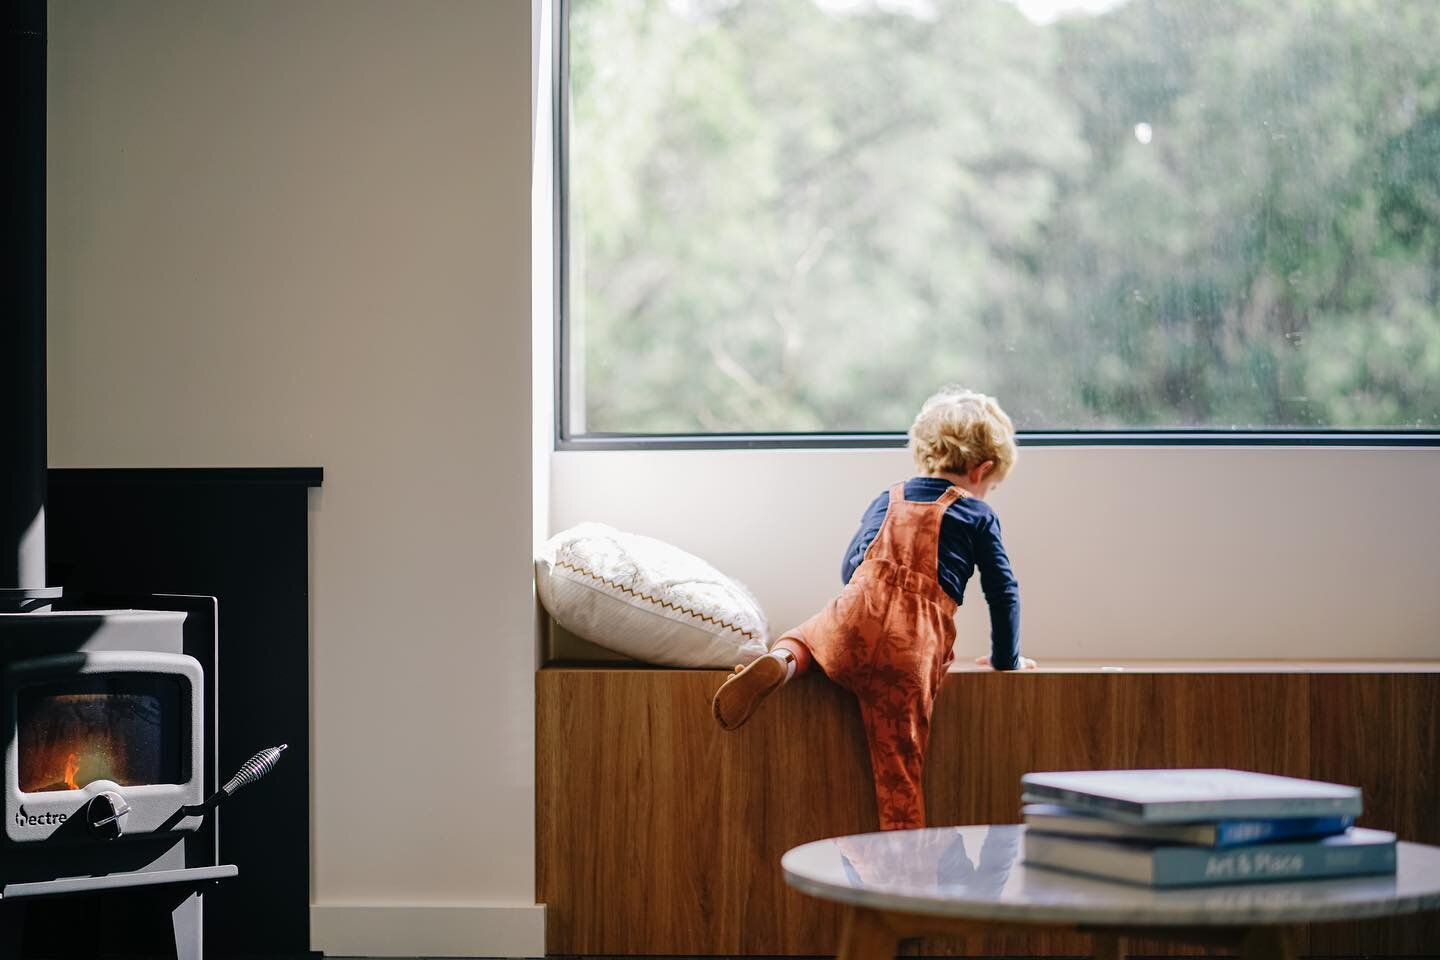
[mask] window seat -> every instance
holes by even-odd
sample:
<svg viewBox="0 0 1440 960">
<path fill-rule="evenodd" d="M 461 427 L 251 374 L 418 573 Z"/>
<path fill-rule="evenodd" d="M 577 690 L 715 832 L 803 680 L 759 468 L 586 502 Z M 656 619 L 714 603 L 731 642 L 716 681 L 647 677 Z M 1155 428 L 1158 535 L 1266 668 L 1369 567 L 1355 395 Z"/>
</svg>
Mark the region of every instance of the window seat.
<svg viewBox="0 0 1440 960">
<path fill-rule="evenodd" d="M 785 888 L 777 865 L 785 849 L 814 839 L 877 829 L 867 758 L 855 700 L 820 675 L 806 675 L 777 696 L 742 730 L 724 734 L 714 724 L 708 704 L 725 671 L 589 665 L 544 667 L 537 674 L 537 899 L 547 904 L 547 953 L 570 955 L 833 955 L 837 945 L 839 910 Z M 1434 797 L 1440 789 L 1440 662 L 1313 662 L 1098 661 L 1053 663 L 1036 672 L 1001 674 L 959 663 L 937 698 L 924 785 L 931 825 L 1018 822 L 1020 776 L 1030 770 L 1135 767 L 1234 767 L 1362 785 L 1365 795 L 1364 825 L 1393 830 L 1404 840 L 1440 844 Z M 1432 914 L 1398 920 L 1312 927 L 1299 950 L 1311 956 L 1425 955 L 1440 941 L 1440 919 Z M 1045 934 L 923 944 L 921 954 L 1073 956 L 1089 952 L 1084 936 Z"/>
</svg>

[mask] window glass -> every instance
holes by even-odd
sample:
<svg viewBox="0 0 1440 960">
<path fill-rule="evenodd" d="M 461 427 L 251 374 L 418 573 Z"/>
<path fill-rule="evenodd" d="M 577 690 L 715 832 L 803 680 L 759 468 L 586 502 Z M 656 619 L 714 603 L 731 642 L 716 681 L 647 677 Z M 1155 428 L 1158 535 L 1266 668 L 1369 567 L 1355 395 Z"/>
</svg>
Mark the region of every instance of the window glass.
<svg viewBox="0 0 1440 960">
<path fill-rule="evenodd" d="M 570 434 L 904 430 L 922 399 L 947 382 L 995 393 L 1022 429 L 1245 428 L 1437 428 L 1440 412 L 1440 4 L 1434 0 L 571 0 L 568 16 L 566 356 L 563 361 Z"/>
</svg>

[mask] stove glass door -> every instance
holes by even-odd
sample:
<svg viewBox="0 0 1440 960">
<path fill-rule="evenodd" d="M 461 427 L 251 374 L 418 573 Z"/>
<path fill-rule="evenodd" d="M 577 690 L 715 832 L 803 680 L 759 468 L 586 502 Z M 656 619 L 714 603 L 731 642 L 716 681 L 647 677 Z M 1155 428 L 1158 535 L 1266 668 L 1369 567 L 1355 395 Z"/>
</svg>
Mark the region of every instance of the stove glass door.
<svg viewBox="0 0 1440 960">
<path fill-rule="evenodd" d="M 176 675 L 133 673 L 103 673 L 79 675 L 29 684 L 17 691 L 18 785 L 23 793 L 80 789 L 97 780 L 108 780 L 122 786 L 186 783 L 189 774 L 183 748 L 191 720 L 185 678 Z"/>
</svg>

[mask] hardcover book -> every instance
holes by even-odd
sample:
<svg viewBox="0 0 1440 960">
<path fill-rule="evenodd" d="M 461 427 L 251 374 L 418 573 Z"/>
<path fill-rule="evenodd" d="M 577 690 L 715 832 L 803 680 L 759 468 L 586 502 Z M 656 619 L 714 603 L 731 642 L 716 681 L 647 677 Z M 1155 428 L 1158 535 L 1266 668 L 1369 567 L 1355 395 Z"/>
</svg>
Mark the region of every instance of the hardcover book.
<svg viewBox="0 0 1440 960">
<path fill-rule="evenodd" d="M 1228 769 L 1154 769 L 1026 773 L 1021 780 L 1025 801 L 1063 805 L 1074 810 L 1135 823 L 1178 823 L 1223 820 L 1307 817 L 1358 816 L 1362 811 L 1361 791 L 1357 787 Z"/>
<path fill-rule="evenodd" d="M 1022 808 L 1024 822 L 1034 831 L 1067 835 L 1193 845 L 1216 848 L 1227 848 L 1290 839 L 1315 838 L 1342 833 L 1355 822 L 1352 816 L 1338 816 L 1223 820 L 1199 823 L 1129 823 L 1049 804 L 1029 804 Z"/>
<path fill-rule="evenodd" d="M 1394 873 L 1396 868 L 1396 839 L 1393 833 L 1352 827 L 1346 833 L 1312 841 L 1275 843 L 1224 850 L 1071 837 L 1026 830 L 1024 845 L 1025 864 L 1049 867 L 1092 876 L 1155 887 L 1173 887 L 1305 879 Z"/>
</svg>

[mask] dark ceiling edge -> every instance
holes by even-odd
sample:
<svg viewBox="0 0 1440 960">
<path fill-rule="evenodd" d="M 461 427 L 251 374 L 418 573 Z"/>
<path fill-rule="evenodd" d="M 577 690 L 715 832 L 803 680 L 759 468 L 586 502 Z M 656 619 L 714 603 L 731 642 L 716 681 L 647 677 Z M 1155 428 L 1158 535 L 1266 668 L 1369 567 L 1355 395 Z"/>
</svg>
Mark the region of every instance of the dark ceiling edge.
<svg viewBox="0 0 1440 960">
<path fill-rule="evenodd" d="M 104 481 L 108 483 L 204 485 L 257 485 L 321 487 L 323 480 L 323 467 L 284 467 L 270 468 L 230 467 L 178 468 L 51 468 L 48 473 L 49 484 L 85 484 Z"/>
</svg>

